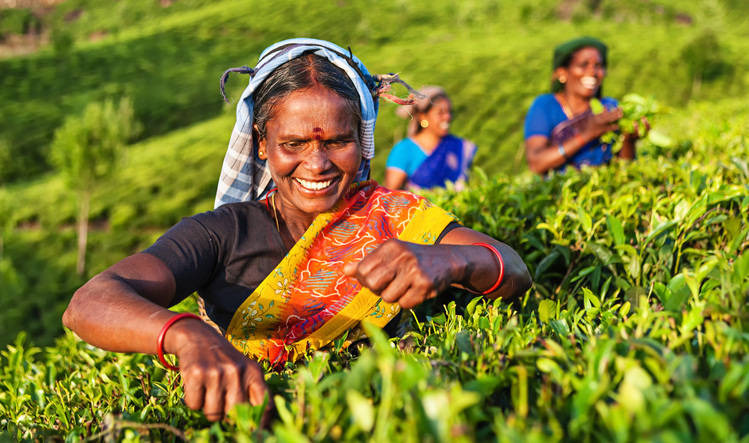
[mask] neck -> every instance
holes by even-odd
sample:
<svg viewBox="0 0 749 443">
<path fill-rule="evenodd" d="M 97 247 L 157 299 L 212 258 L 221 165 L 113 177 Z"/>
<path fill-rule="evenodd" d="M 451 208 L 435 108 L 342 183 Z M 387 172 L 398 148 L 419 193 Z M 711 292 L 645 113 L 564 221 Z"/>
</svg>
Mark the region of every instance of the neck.
<svg viewBox="0 0 749 443">
<path fill-rule="evenodd" d="M 273 217 L 277 219 L 279 232 L 289 250 L 297 242 L 298 242 L 315 219 L 320 214 L 309 214 L 290 207 L 284 204 L 283 199 L 276 194 L 275 198 L 271 197 L 271 202 Z"/>
<path fill-rule="evenodd" d="M 574 116 L 586 111 L 590 108 L 590 103 L 591 97 L 587 97 L 568 92 L 565 90 L 560 93 L 563 99 L 569 107 Z"/>
<path fill-rule="evenodd" d="M 424 150 L 428 152 L 432 152 L 438 146 L 441 141 L 441 137 L 438 136 L 430 131 L 422 130 L 413 137 Z"/>
</svg>

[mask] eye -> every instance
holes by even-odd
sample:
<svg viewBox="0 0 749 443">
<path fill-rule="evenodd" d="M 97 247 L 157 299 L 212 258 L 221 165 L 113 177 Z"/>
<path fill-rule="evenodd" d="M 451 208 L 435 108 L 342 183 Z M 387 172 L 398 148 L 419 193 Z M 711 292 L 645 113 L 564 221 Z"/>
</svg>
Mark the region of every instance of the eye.
<svg viewBox="0 0 749 443">
<path fill-rule="evenodd" d="M 304 148 L 304 144 L 303 142 L 295 141 L 291 141 L 280 144 L 282 147 L 289 150 L 300 150 Z"/>
<path fill-rule="evenodd" d="M 328 146 L 335 149 L 338 148 L 342 148 L 348 146 L 351 142 L 352 144 L 353 140 L 331 140 L 327 142 L 326 141 L 326 146 Z"/>
</svg>

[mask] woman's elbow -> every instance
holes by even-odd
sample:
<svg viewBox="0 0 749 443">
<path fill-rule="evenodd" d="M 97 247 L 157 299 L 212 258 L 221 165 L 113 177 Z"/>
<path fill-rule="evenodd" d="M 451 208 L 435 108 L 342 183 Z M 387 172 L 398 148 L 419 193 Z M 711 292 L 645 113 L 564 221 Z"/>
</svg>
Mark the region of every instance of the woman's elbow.
<svg viewBox="0 0 749 443">
<path fill-rule="evenodd" d="M 533 172 L 539 175 L 543 175 L 548 172 L 548 168 L 539 161 L 532 156 L 528 156 L 527 158 L 529 169 Z"/>
<path fill-rule="evenodd" d="M 520 261 L 512 271 L 511 279 L 512 283 L 511 290 L 504 294 L 502 298 L 515 298 L 523 296 L 532 286 L 532 279 L 527 267 L 524 262 Z"/>
<path fill-rule="evenodd" d="M 75 330 L 77 320 L 81 310 L 82 299 L 85 298 L 86 287 L 85 285 L 76 291 L 63 314 L 62 318 L 62 322 L 65 327 L 72 330 Z"/>
</svg>

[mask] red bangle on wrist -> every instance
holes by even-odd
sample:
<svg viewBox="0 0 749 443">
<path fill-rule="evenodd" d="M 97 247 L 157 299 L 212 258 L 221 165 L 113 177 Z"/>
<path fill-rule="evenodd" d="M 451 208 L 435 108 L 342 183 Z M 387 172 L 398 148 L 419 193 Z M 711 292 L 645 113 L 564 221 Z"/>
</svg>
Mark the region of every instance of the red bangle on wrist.
<svg viewBox="0 0 749 443">
<path fill-rule="evenodd" d="M 493 286 L 487 290 L 483 292 L 479 292 L 471 290 L 466 288 L 469 292 L 480 295 L 486 295 L 491 293 L 495 291 L 500 285 L 503 279 L 504 273 L 504 262 L 502 257 L 498 250 L 493 246 L 489 244 L 485 243 L 474 243 L 473 246 L 481 246 L 485 247 L 491 251 L 495 254 L 499 262 L 500 266 L 499 275 L 497 280 Z"/>
<path fill-rule="evenodd" d="M 164 356 L 164 340 L 166 333 L 171 326 L 178 321 L 185 318 L 193 318 L 203 321 L 200 317 L 194 314 L 190 313 L 181 313 L 172 317 L 162 328 L 157 341 L 157 355 L 161 363 L 168 369 L 174 371 L 178 371 L 179 367 L 169 364 L 166 360 Z"/>
<path fill-rule="evenodd" d="M 586 143 L 582 136 L 580 134 L 576 133 L 574 135 L 575 139 L 579 142 L 581 147 L 586 145 Z"/>
</svg>

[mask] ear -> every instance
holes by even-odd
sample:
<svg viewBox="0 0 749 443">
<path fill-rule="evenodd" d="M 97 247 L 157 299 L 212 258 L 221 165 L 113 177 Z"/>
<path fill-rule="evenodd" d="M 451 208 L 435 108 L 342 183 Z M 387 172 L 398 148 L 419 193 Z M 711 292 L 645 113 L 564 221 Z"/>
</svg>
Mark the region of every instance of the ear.
<svg viewBox="0 0 749 443">
<path fill-rule="evenodd" d="M 257 140 L 258 150 L 258 154 L 259 158 L 263 160 L 267 160 L 268 155 L 267 154 L 267 139 L 259 137 L 259 133 L 256 123 L 253 127 L 253 139 Z"/>
<path fill-rule="evenodd" d="M 560 67 L 556 69 L 553 74 L 555 80 L 559 80 L 560 77 L 567 76 L 567 69 L 563 67 Z"/>
</svg>

